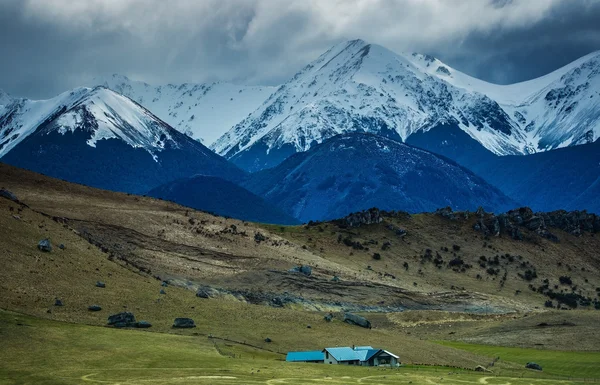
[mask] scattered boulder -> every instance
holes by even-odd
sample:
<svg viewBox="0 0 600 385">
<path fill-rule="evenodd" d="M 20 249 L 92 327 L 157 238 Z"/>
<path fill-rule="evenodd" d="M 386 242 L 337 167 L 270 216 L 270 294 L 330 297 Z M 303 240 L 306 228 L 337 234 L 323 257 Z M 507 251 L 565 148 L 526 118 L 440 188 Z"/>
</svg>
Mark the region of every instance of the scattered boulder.
<svg viewBox="0 0 600 385">
<path fill-rule="evenodd" d="M 89 307 L 88 305 L 88 310 L 91 311 L 100 311 L 102 310 L 101 306 L 97 305 L 90 305 Z"/>
<path fill-rule="evenodd" d="M 60 248 L 58 249 L 64 250 L 66 248 L 64 244 L 61 243 L 58 247 Z"/>
<path fill-rule="evenodd" d="M 55 301 L 54 306 L 64 306 L 64 305 L 61 299 L 56 298 Z"/>
<path fill-rule="evenodd" d="M 528 369 L 536 370 L 541 371 L 543 370 L 541 366 L 538 364 L 534 362 L 528 362 L 525 367 Z"/>
<path fill-rule="evenodd" d="M 486 372 L 489 370 L 487 369 L 483 366 L 482 365 L 478 365 L 474 370 L 474 371 L 479 372 Z"/>
<path fill-rule="evenodd" d="M 367 225 L 380 223 L 383 221 L 382 212 L 377 208 L 372 208 L 370 209 L 361 211 L 361 212 L 352 213 L 345 217 L 339 220 L 338 223 L 343 227 L 358 227 L 362 225 Z"/>
<path fill-rule="evenodd" d="M 307 325 L 307 328 L 310 329 L 313 327 L 311 325 Z"/>
<path fill-rule="evenodd" d="M 200 298 L 206 298 L 204 299 L 212 298 L 214 295 L 215 290 L 210 287 L 206 286 L 201 286 L 203 287 L 199 287 L 196 293 L 196 296 Z"/>
<path fill-rule="evenodd" d="M 195 328 L 196 326 L 194 320 L 189 318 L 176 318 L 174 321 L 172 328 Z"/>
<path fill-rule="evenodd" d="M 153 325 L 147 321 L 143 321 L 143 320 L 135 323 L 134 327 L 137 328 L 149 328 Z"/>
<path fill-rule="evenodd" d="M 263 340 L 267 343 L 271 343 L 273 341 L 268 337 Z"/>
<path fill-rule="evenodd" d="M 448 206 L 448 207 L 437 209 L 434 214 L 438 215 L 451 220 L 456 220 L 456 217 L 451 207 Z"/>
<path fill-rule="evenodd" d="M 106 284 L 105 283 L 101 281 L 97 281 L 95 286 L 101 288 L 105 288 L 106 286 Z"/>
<path fill-rule="evenodd" d="M 136 322 L 134 314 L 130 312 L 123 312 L 108 316 L 108 325 L 116 328 L 133 327 L 135 326 Z"/>
<path fill-rule="evenodd" d="M 168 282 L 164 281 L 161 283 L 162 288 L 163 287 L 168 287 Z"/>
<path fill-rule="evenodd" d="M 46 238 L 47 239 L 40 240 L 38 243 L 38 249 L 43 252 L 51 252 L 52 250 L 52 246 L 50 240 Z"/>
<path fill-rule="evenodd" d="M 18 202 L 18 198 L 11 192 L 7 190 L 3 189 L 0 189 L 0 197 L 2 197 L 10 200 L 16 202 Z"/>
<path fill-rule="evenodd" d="M 334 315 L 331 313 L 329 313 L 324 316 L 324 320 L 327 322 L 331 322 L 334 318 Z"/>
<path fill-rule="evenodd" d="M 309 266 L 303 265 L 299 265 L 301 266 L 298 266 L 288 270 L 288 272 L 296 273 L 300 273 L 305 275 L 307 276 L 311 276 L 312 272 L 312 268 Z"/>
<path fill-rule="evenodd" d="M 335 276 L 330 280 L 333 282 L 339 282 L 340 280 L 341 279 L 337 276 Z"/>
<path fill-rule="evenodd" d="M 349 323 L 349 324 L 371 329 L 371 323 L 365 318 L 359 315 L 354 314 L 350 313 L 345 313 L 344 316 L 344 322 Z"/>
<path fill-rule="evenodd" d="M 162 289 L 161 289 L 159 293 L 159 294 L 164 295 L 166 295 L 166 291 Z"/>
</svg>

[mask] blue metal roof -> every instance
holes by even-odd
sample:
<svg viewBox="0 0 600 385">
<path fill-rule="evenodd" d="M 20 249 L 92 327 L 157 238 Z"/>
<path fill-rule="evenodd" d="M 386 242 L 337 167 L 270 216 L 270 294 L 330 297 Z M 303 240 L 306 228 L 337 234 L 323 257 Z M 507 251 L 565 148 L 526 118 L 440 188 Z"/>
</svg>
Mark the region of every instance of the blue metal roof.
<svg viewBox="0 0 600 385">
<path fill-rule="evenodd" d="M 367 361 L 380 351 L 380 349 L 362 349 L 364 350 L 359 350 L 355 352 L 360 356 L 360 361 L 363 361 L 361 362 Z"/>
<path fill-rule="evenodd" d="M 359 351 L 356 351 L 349 347 L 337 347 L 335 348 L 327 348 L 325 349 L 334 357 L 336 361 L 353 361 L 360 360 L 360 355 Z"/>
<path fill-rule="evenodd" d="M 288 352 L 286 357 L 286 361 L 291 362 L 296 362 L 317 361 L 324 361 L 324 353 L 321 351 L 301 351 L 299 352 Z"/>
</svg>

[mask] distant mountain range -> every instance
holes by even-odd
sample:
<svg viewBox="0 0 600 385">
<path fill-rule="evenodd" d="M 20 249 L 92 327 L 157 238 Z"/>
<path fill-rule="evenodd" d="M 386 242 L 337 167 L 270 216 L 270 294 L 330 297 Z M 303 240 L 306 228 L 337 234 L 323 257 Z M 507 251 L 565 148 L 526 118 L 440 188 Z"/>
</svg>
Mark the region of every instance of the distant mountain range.
<svg viewBox="0 0 600 385">
<path fill-rule="evenodd" d="M 47 175 L 100 188 L 142 194 L 155 187 L 171 180 L 196 174 L 217 175 L 225 179 L 241 180 L 245 173 L 198 142 L 174 129 L 140 105 L 123 96 L 103 87 L 77 89 L 64 93 L 52 99 L 41 101 L 17 99 L 4 107 L 4 112 L 0 117 L 0 155 L 2 162 L 43 173 Z"/>
<path fill-rule="evenodd" d="M 343 217 L 349 213 L 372 207 L 377 207 L 384 210 L 400 210 L 412 212 L 425 212 L 448 206 L 459 209 L 475 209 L 479 207 L 489 210 L 501 211 L 519 206 L 517 202 L 505 196 L 502 192 L 468 170 L 449 160 L 428 152 L 385 137 L 361 133 L 351 133 L 333 137 L 307 151 L 290 157 L 275 168 L 252 174 L 245 187 L 285 210 L 289 214 L 305 222 L 312 220 L 326 220 Z"/>
<path fill-rule="evenodd" d="M 600 52 L 593 53 L 538 79 L 506 86 L 495 85 L 468 76 L 425 54 L 396 54 L 380 46 L 354 40 L 334 46 L 280 87 L 245 86 L 223 83 L 154 86 L 118 75 L 92 81 L 94 87 L 74 89 L 51 99 L 38 101 L 16 98 L 0 91 L 0 161 L 70 181 L 112 190 L 153 195 L 207 211 L 248 220 L 273 223 L 329 219 L 374 206 L 387 210 L 430 211 L 442 206 L 474 210 L 480 205 L 489 211 L 504 211 L 522 203 L 536 210 L 583 209 L 600 212 L 600 142 Z"/>
<path fill-rule="evenodd" d="M 162 120 L 181 132 L 209 146 L 233 126 L 245 118 L 276 90 L 276 87 L 266 86 L 251 86 L 237 85 L 230 83 L 207 83 L 203 84 L 187 83 L 175 85 L 171 84 L 156 86 L 143 82 L 131 80 L 125 76 L 115 74 L 106 78 L 97 78 L 91 81 L 91 86 L 102 85 L 130 98 L 150 110 Z"/>
<path fill-rule="evenodd" d="M 337 134 L 361 131 L 406 141 L 416 133 L 425 133 L 439 126 L 456 125 L 495 155 L 522 155 L 596 141 L 600 133 L 600 51 L 588 55 L 539 79 L 507 86 L 494 85 L 468 76 L 427 55 L 414 54 L 406 55 L 393 53 L 383 47 L 357 40 L 336 45 L 306 67 L 276 91 L 255 111 L 214 143 L 211 148 L 244 169 L 254 171 L 275 166 L 293 153 L 308 150 L 311 146 Z"/>
<path fill-rule="evenodd" d="M 300 223 L 293 216 L 286 214 L 276 206 L 268 203 L 261 197 L 233 183 L 214 176 L 207 176 L 198 175 L 187 178 L 179 179 L 154 188 L 148 194 L 149 196 L 175 202 L 191 208 L 213 213 L 217 213 L 221 216 L 232 217 L 248 221 L 263 223 L 270 223 L 290 225 Z"/>
</svg>

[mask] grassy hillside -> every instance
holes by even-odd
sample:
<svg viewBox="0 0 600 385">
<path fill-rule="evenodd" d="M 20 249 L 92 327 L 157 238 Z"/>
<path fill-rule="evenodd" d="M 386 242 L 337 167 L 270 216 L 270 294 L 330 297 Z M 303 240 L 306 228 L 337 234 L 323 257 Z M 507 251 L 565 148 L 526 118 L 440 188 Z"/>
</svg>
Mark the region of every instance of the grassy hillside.
<svg viewBox="0 0 600 385">
<path fill-rule="evenodd" d="M 545 309 L 546 296 L 530 288 L 542 285 L 545 279 L 557 290 L 597 298 L 599 284 L 598 238 L 589 232 L 577 237 L 553 228 L 560 240 L 559 244 L 524 230 L 522 242 L 505 236 L 487 237 L 473 230 L 474 216 L 452 220 L 432 214 L 386 216 L 382 223 L 347 229 L 341 221 L 289 227 L 256 224 L 217 217 L 160 200 L 99 190 L 60 181 L 0 164 L 0 187 L 12 191 L 21 201 L 0 198 L 0 313 L 0 335 L 5 347 L 0 354 L 0 378 L 20 379 L 15 383 L 76 383 L 93 380 L 113 382 L 148 379 L 148 368 L 156 368 L 156 382 L 181 382 L 214 383 L 266 381 L 292 377 L 291 384 L 332 376 L 332 383 L 376 377 L 373 383 L 427 383 L 441 375 L 433 369 L 383 374 L 371 369 L 289 366 L 280 361 L 289 350 L 318 349 L 325 346 L 372 345 L 398 352 L 403 363 L 453 366 L 467 368 L 489 364 L 498 350 L 506 347 L 552 349 L 555 359 L 532 351 L 502 350 L 503 359 L 493 369 L 517 385 L 521 376 L 559 376 L 579 367 L 591 378 L 600 340 L 596 331 L 599 312 L 590 305 L 571 310 Z M 108 315 L 131 310 L 137 319 L 152 322 L 151 329 L 126 331 L 104 328 Z M 372 321 L 372 330 L 341 323 L 338 311 L 350 308 L 360 311 Z M 524 371 L 522 359 L 534 360 L 545 358 L 552 369 L 541 374 Z M 559 366 L 556 361 L 566 351 L 584 351 L 580 366 Z M 171 329 L 175 317 L 193 317 L 196 329 Z M 480 381 L 482 377 L 458 371 L 453 378 L 467 383 Z M 49 237 L 54 247 L 50 254 L 37 250 L 38 241 Z M 303 264 L 313 267 L 311 276 L 289 272 L 289 268 Z M 199 287 L 209 288 L 212 298 L 199 298 L 194 294 Z M 337 317 L 331 324 L 323 320 L 323 315 L 332 309 Z M 108 350 L 118 352 L 103 360 L 93 358 Z M 464 261 L 458 269 L 448 263 L 458 257 Z M 536 270 L 536 278 L 524 279 L 527 270 Z M 559 276 L 570 276 L 571 284 L 559 283 Z M 103 308 L 96 312 L 87 310 L 92 304 Z M 263 366 L 236 359 L 239 355 Z M 106 288 L 95 287 L 97 280 L 106 283 Z M 497 274 L 486 273 L 489 268 L 500 270 Z M 58 297 L 65 306 L 53 306 Z M 234 361 L 232 372 L 222 373 Z M 487 262 L 480 266 L 482 254 Z"/>
<path fill-rule="evenodd" d="M 387 385 L 392 384 L 510 384 L 520 385 L 539 383 L 551 385 L 584 383 L 583 376 L 597 376 L 597 354 L 577 354 L 576 367 L 582 369 L 578 376 L 579 380 L 566 380 L 569 369 L 564 367 L 573 362 L 574 355 L 557 356 L 551 361 L 551 353 L 542 355 L 544 364 L 554 362 L 560 367 L 561 379 L 553 379 L 549 373 L 526 370 L 511 361 L 522 362 L 528 358 L 524 351 L 513 352 L 509 349 L 501 350 L 501 358 L 493 372 L 481 373 L 453 368 L 405 366 L 399 369 L 393 369 L 286 363 L 274 354 L 194 335 L 187 336 L 127 330 L 119 330 L 51 321 L 0 311 L 0 332 L 3 342 L 0 367 L 0 384 L 75 384 L 90 383 L 123 384 L 249 384 L 290 384 L 294 385 L 319 383 L 338 384 L 358 383 Z M 460 349 L 481 350 L 491 360 L 498 351 L 480 346 L 459 345 Z M 590 361 L 591 365 L 581 366 Z"/>
</svg>

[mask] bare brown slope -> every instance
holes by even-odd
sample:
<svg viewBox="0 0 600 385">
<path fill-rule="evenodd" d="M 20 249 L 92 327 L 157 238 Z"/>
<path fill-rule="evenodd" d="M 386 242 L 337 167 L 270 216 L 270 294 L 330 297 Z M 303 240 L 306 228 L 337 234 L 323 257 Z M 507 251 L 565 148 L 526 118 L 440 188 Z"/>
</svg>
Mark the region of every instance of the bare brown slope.
<svg viewBox="0 0 600 385">
<path fill-rule="evenodd" d="M 485 312 L 542 308 L 547 297 L 530 289 L 540 287 L 545 278 L 555 290 L 571 291 L 575 285 L 578 293 L 595 299 L 599 288 L 598 238 L 587 232 L 578 237 L 553 229 L 562 241 L 556 243 L 524 230 L 524 241 L 516 241 L 507 236 L 487 237 L 473 230 L 476 217 L 452 221 L 434 214 L 387 216 L 382 223 L 346 229 L 334 223 L 324 223 L 317 226 L 286 227 L 261 225 L 221 218 L 163 201 L 94 189 L 60 181 L 0 164 L 1 185 L 12 191 L 33 209 L 54 217 L 106 252 L 110 258 L 123 261 L 145 273 L 191 288 L 206 285 L 223 290 L 218 295 L 252 302 L 297 307 L 338 310 L 349 304 L 369 307 L 364 310 L 396 310 L 400 307 Z M 311 265 L 314 273 L 309 277 L 295 273 L 287 273 L 287 269 L 300 264 Z M 453 270 L 448 263 L 458 257 L 471 268 Z M 498 255 L 498 264 L 480 267 L 481 255 L 489 261 Z M 563 275 L 571 276 L 573 285 L 559 285 L 558 278 Z M 535 270 L 538 277 L 530 281 L 522 278 L 527 270 Z M 399 228 L 406 230 L 406 236 L 396 235 Z M 360 243 L 360 247 L 354 248 L 345 244 Z M 487 273 L 491 266 L 498 274 Z"/>
</svg>

